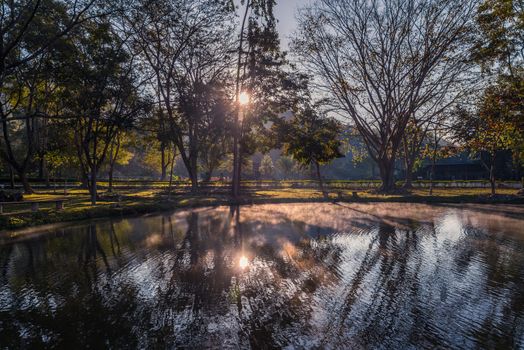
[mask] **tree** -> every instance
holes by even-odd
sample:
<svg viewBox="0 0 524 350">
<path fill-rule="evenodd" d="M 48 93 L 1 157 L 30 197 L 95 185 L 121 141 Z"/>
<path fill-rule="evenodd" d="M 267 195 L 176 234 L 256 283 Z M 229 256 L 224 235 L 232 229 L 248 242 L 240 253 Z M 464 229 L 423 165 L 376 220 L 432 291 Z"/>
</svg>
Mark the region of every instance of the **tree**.
<svg viewBox="0 0 524 350">
<path fill-rule="evenodd" d="M 320 165 L 330 163 L 333 159 L 344 156 L 338 151 L 342 144 L 339 138 L 342 127 L 340 122 L 323 114 L 318 112 L 316 108 L 312 106 L 307 106 L 297 112 L 295 116 L 290 122 L 283 122 L 279 126 L 281 135 L 283 135 L 283 152 L 304 166 L 314 166 L 321 190 L 325 197 L 327 193 L 324 188 L 320 170 Z"/>
<path fill-rule="evenodd" d="M 197 155 L 191 159 L 199 163 L 192 162 L 193 173 L 198 174 L 200 164 L 205 170 L 205 180 L 209 180 L 213 172 L 217 168 L 228 152 L 229 140 L 228 136 L 232 123 L 232 108 L 227 88 L 230 81 L 229 70 L 231 63 L 228 52 L 230 48 L 228 38 L 224 35 L 230 32 L 220 34 L 220 40 L 216 38 L 208 44 L 206 50 L 200 53 L 191 52 L 187 57 L 183 57 L 184 64 L 183 73 L 187 78 L 180 79 L 178 87 L 179 105 L 178 112 L 188 120 L 190 135 L 188 139 L 189 148 Z"/>
<path fill-rule="evenodd" d="M 198 159 L 206 159 L 206 177 L 208 180 L 228 150 L 221 146 L 227 146 L 226 134 L 230 128 L 232 112 L 227 87 L 232 80 L 230 76 L 230 69 L 233 63 L 230 53 L 233 49 L 233 27 L 226 24 L 230 19 L 227 11 L 215 26 L 195 36 L 180 58 L 179 78 L 174 79 L 177 91 L 178 113 L 187 121 L 188 139 L 188 146 L 190 153 L 196 155 L 191 158 L 192 173 L 198 175 Z"/>
<path fill-rule="evenodd" d="M 496 68 L 499 74 L 513 76 L 516 74 L 515 70 L 522 66 L 524 62 L 524 15 L 524 2 L 521 0 L 483 0 L 479 7 L 476 15 L 476 19 L 479 30 L 479 34 L 473 49 L 473 58 L 481 65 L 484 70 L 489 72 L 492 68 Z"/>
<path fill-rule="evenodd" d="M 233 116 L 231 103 L 223 89 L 217 89 L 214 93 L 206 94 L 200 97 L 208 101 L 208 105 L 207 112 L 202 114 L 202 122 L 201 126 L 202 134 L 200 152 L 200 162 L 204 175 L 204 181 L 210 181 L 214 171 L 218 169 L 230 152 L 232 139 L 230 136 L 233 129 L 232 116 Z"/>
<path fill-rule="evenodd" d="M 81 23 L 88 19 L 102 14 L 91 10 L 96 1 L 92 0 L 68 2 L 49 0 L 15 0 L 15 1 L 2 1 L 2 20 L 0 24 L 0 40 L 2 44 L 0 48 L 0 88 L 4 88 L 5 79 L 15 73 L 17 69 L 29 63 L 44 53 L 60 39 L 66 36 Z M 27 42 L 35 39 L 35 34 L 38 38 L 37 45 L 28 50 Z"/>
<path fill-rule="evenodd" d="M 158 99 L 158 105 L 165 118 L 170 139 L 177 147 L 192 183 L 192 190 L 196 191 L 198 187 L 198 159 L 203 136 L 202 121 L 206 101 L 200 93 L 212 82 L 223 81 L 223 74 L 229 48 L 227 39 L 233 32 L 231 25 L 232 6 L 231 2 L 196 0 L 198 1 L 170 0 L 154 2 L 144 0 L 136 0 L 123 9 L 124 29 L 131 34 L 136 51 L 143 59 L 145 73 L 152 77 L 149 82 Z"/>
<path fill-rule="evenodd" d="M 66 100 L 68 112 L 72 117 L 71 122 L 78 159 L 81 166 L 83 180 L 87 183 L 93 206 L 97 200 L 97 180 L 98 174 L 108 155 L 108 151 L 119 133 L 123 130 L 130 127 L 139 114 L 145 112 L 145 103 L 139 95 L 140 82 L 136 74 L 134 60 L 126 49 L 125 42 L 114 32 L 110 22 L 104 21 L 90 21 L 83 24 L 83 33 L 79 33 L 73 38 L 76 59 L 70 63 L 71 77 L 67 86 L 67 96 Z"/>
<path fill-rule="evenodd" d="M 429 179 L 430 183 L 429 188 L 429 195 L 433 194 L 434 185 L 435 169 L 437 159 L 440 159 L 449 157 L 456 153 L 459 148 L 451 146 L 441 146 L 441 142 L 444 136 L 449 133 L 448 128 L 443 126 L 439 124 L 434 124 L 431 129 L 427 133 L 429 142 L 425 144 L 425 148 L 421 152 L 423 157 L 427 157 L 430 158 L 431 162 L 430 174 Z"/>
<path fill-rule="evenodd" d="M 114 169 L 115 165 L 127 165 L 134 154 L 129 151 L 129 141 L 131 134 L 127 133 L 126 134 L 124 130 L 120 130 L 110 142 L 110 146 L 108 152 L 107 173 L 108 171 L 108 191 L 110 194 L 113 190 L 113 179 Z"/>
<path fill-rule="evenodd" d="M 524 120 L 523 116 L 524 110 L 524 2 L 519 0 L 483 0 L 478 9 L 476 19 L 479 30 L 475 45 L 472 50 L 472 57 L 486 73 L 496 73 L 497 77 L 495 81 L 491 81 L 486 90 L 479 107 L 480 114 L 496 116 L 500 118 L 495 124 L 491 119 L 488 123 L 494 133 L 504 134 L 504 141 L 495 142 L 492 146 L 507 148 L 512 151 L 515 164 L 524 164 Z"/>
<path fill-rule="evenodd" d="M 280 49 L 280 43 L 274 13 L 275 0 L 246 0 L 241 2 L 244 6 L 238 51 L 235 88 L 236 108 L 234 126 L 236 130 L 234 134 L 233 147 L 234 163 L 232 193 L 234 197 L 239 196 L 243 159 L 248 156 L 254 154 L 256 150 L 267 151 L 267 149 L 262 149 L 270 134 L 267 125 L 271 120 L 277 118 L 284 112 L 290 109 L 298 83 L 302 80 L 300 75 L 294 75 L 285 71 L 284 67 L 288 64 L 285 55 Z M 249 104 L 241 107 L 239 99 L 241 92 L 249 94 L 250 99 Z"/>
<path fill-rule="evenodd" d="M 79 178 L 79 172 L 80 166 L 76 150 L 74 146 L 74 134 L 71 128 L 72 121 L 68 118 L 62 118 L 60 114 L 55 118 L 50 118 L 46 130 L 47 142 L 45 152 L 45 162 L 49 175 L 53 177 L 56 185 L 56 177 L 75 177 Z M 58 98 L 64 103 L 63 95 L 58 93 Z M 58 113 L 63 113 L 61 106 Z"/>
<path fill-rule="evenodd" d="M 276 164 L 276 168 L 281 172 L 282 176 L 284 179 L 288 179 L 293 173 L 296 167 L 296 162 L 290 157 L 286 156 L 282 156 L 277 160 Z"/>
<path fill-rule="evenodd" d="M 507 120 L 504 115 L 504 111 L 492 89 L 487 89 L 478 112 L 472 112 L 462 109 L 456 110 L 456 119 L 457 123 L 454 128 L 456 132 L 456 139 L 474 154 L 480 157 L 481 164 L 488 170 L 492 196 L 496 194 L 496 182 L 495 163 L 497 154 L 501 151 L 510 149 L 513 140 L 519 131 L 515 128 L 515 124 Z M 487 159 L 482 155 L 487 153 Z"/>
<path fill-rule="evenodd" d="M 2 96 L 0 106 L 0 120 L 2 132 L 0 147 L 0 157 L 17 173 L 26 193 L 33 193 L 27 178 L 27 172 L 37 153 L 43 167 L 45 159 L 45 145 L 47 141 L 45 134 L 47 119 L 54 102 L 53 95 L 57 88 L 52 76 L 59 65 L 55 56 L 62 57 L 59 53 L 62 48 L 61 41 L 82 22 L 95 13 L 87 13 L 94 1 L 79 1 L 72 4 L 50 0 L 2 1 L 3 19 L 0 23 L 0 92 Z"/>
<path fill-rule="evenodd" d="M 274 174 L 275 168 L 272 160 L 270 154 L 265 154 L 262 159 L 259 167 L 259 171 L 262 177 L 267 178 L 272 178 Z"/>
<path fill-rule="evenodd" d="M 416 165 L 420 163 L 424 155 L 429 155 L 424 144 L 431 143 L 437 148 L 445 132 L 449 130 L 450 115 L 450 111 L 439 111 L 439 113 L 427 118 L 418 114 L 408 122 L 405 133 L 402 140 L 401 154 L 405 164 L 405 179 L 404 188 L 412 188 L 413 172 Z M 435 149 L 437 153 L 443 153 Z M 436 140 L 434 135 L 438 135 Z M 435 160 L 433 154 L 430 155 Z M 441 158 L 439 155 L 437 158 Z M 434 166 L 433 164 L 432 171 Z"/>
<path fill-rule="evenodd" d="M 409 122 L 419 114 L 428 118 L 437 115 L 450 106 L 463 92 L 461 86 L 470 71 L 468 61 L 471 20 L 475 7 L 475 1 L 458 2 L 454 0 L 376 0 L 319 0 L 299 13 L 299 34 L 293 39 L 293 50 L 307 69 L 314 73 L 319 92 L 327 93 L 333 100 L 333 106 L 345 116 L 349 117 L 364 140 L 370 156 L 378 165 L 382 182 L 380 191 L 389 192 L 395 189 L 394 170 L 395 161 Z"/>
<path fill-rule="evenodd" d="M 404 188 L 412 188 L 413 172 L 416 161 L 420 159 L 422 144 L 427 134 L 427 127 L 422 128 L 421 126 L 417 125 L 417 120 L 413 118 L 413 119 L 409 121 L 406 127 L 406 131 L 402 139 L 401 153 L 405 164 L 405 179 Z"/>
<path fill-rule="evenodd" d="M 169 169 L 176 161 L 176 147 L 170 142 L 165 145 L 165 153 L 159 152 L 159 149 L 161 149 L 160 142 L 154 133 L 144 132 L 137 137 L 133 152 L 137 155 L 134 159 L 140 163 L 140 167 L 150 176 L 155 177 L 162 176 L 161 174 L 165 171 L 167 180 Z M 141 124 L 136 128 L 142 128 Z M 163 168 L 167 166 L 165 170 Z"/>
<path fill-rule="evenodd" d="M 163 108 L 160 95 L 158 90 L 154 92 L 157 94 L 156 99 L 156 105 L 153 109 L 153 111 L 147 119 L 143 120 L 141 126 L 142 130 L 146 130 L 150 136 L 148 137 L 148 141 L 157 144 L 157 151 L 160 151 L 160 181 L 166 181 L 168 170 L 172 162 L 171 152 L 170 149 L 172 142 L 167 118 Z"/>
<path fill-rule="evenodd" d="M 524 164 L 524 67 L 522 68 L 514 68 L 513 75 L 500 75 L 498 81 L 486 89 L 483 99 L 480 106 L 480 113 L 483 115 L 491 115 L 500 122 L 505 124 L 509 132 L 507 135 L 507 147 L 512 153 L 515 164 L 520 165 Z"/>
</svg>

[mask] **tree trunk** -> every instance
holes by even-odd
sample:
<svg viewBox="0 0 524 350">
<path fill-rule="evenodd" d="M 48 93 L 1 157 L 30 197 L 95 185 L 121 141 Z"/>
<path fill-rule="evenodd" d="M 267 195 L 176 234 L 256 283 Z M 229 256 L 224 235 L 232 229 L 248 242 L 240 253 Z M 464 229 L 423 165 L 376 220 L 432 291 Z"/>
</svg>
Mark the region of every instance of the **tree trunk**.
<svg viewBox="0 0 524 350">
<path fill-rule="evenodd" d="M 492 163 L 490 167 L 490 172 L 489 179 L 490 177 L 491 194 L 492 196 L 496 195 L 496 182 L 494 168 L 494 156 L 493 159 Z"/>
<path fill-rule="evenodd" d="M 490 160 L 490 162 L 489 166 L 484 162 L 482 160 L 482 163 L 485 168 L 488 172 L 489 180 L 490 184 L 491 194 L 493 197 L 496 193 L 496 186 L 495 171 L 496 151 L 497 150 L 489 152 Z"/>
<path fill-rule="evenodd" d="M 48 168 L 47 163 L 44 158 L 44 177 L 45 183 L 47 188 L 50 188 L 50 173 Z"/>
<path fill-rule="evenodd" d="M 44 159 L 40 154 L 38 170 L 38 179 L 39 181 L 43 181 L 44 179 Z"/>
<path fill-rule="evenodd" d="M 197 180 L 196 175 L 192 175 L 191 178 L 191 192 L 196 193 L 198 190 L 198 178 Z"/>
<path fill-rule="evenodd" d="M 24 189 L 24 192 L 27 194 L 33 194 L 34 192 L 27 178 L 27 175 L 25 170 L 19 170 L 17 172 L 19 179 L 21 182 Z"/>
<path fill-rule="evenodd" d="M 93 165 L 91 168 L 91 180 L 90 187 L 91 203 L 92 205 L 96 205 L 97 203 L 97 171 L 96 166 Z"/>
<path fill-rule="evenodd" d="M 235 89 L 235 95 L 237 112 L 235 121 L 234 144 L 233 156 L 234 158 L 233 165 L 232 188 L 233 197 L 237 199 L 240 194 L 241 168 L 241 154 L 239 142 L 241 137 L 240 118 L 241 108 L 239 99 L 241 83 L 241 79 L 242 59 L 243 53 L 244 31 L 251 4 L 250 0 L 246 0 L 245 9 L 240 30 L 240 38 L 238 50 L 238 57 L 236 70 Z"/>
<path fill-rule="evenodd" d="M 406 168 L 405 181 L 403 187 L 407 189 L 411 189 L 413 187 L 412 183 L 413 179 L 413 171 L 414 163 L 407 160 L 406 161 Z"/>
<path fill-rule="evenodd" d="M 320 166 L 318 162 L 315 162 L 316 173 L 319 183 L 320 188 L 324 198 L 328 198 L 328 194 L 325 189 L 324 186 L 321 175 L 320 170 Z"/>
<path fill-rule="evenodd" d="M 45 184 L 48 189 L 50 186 L 49 176 L 49 172 L 47 167 L 47 163 L 44 155 L 42 154 L 41 153 L 39 160 L 39 172 L 38 179 L 41 181 L 45 181 Z"/>
<path fill-rule="evenodd" d="M 43 155 L 41 155 L 38 164 L 38 180 L 43 181 L 45 181 L 45 184 L 48 189 L 50 187 L 49 178 L 49 172 L 47 169 L 47 163 Z"/>
<path fill-rule="evenodd" d="M 430 184 L 429 195 L 433 195 L 433 190 L 434 186 L 433 182 L 436 163 L 438 146 L 440 139 L 438 135 L 438 131 L 435 129 L 434 133 L 432 159 L 430 174 Z"/>
<path fill-rule="evenodd" d="M 110 152 L 109 155 L 109 169 L 108 178 L 109 176 L 108 192 L 112 193 L 113 189 L 113 180 L 114 166 L 118 158 L 119 153 L 121 144 L 120 141 L 120 135 L 116 135 L 116 140 L 111 142 Z M 115 147 L 114 142 L 116 142 L 116 150 Z"/>
<path fill-rule="evenodd" d="M 403 188 L 407 189 L 411 189 L 412 187 L 412 180 L 413 166 L 414 164 L 407 139 L 404 136 L 402 144 L 404 150 L 404 154 L 405 176 L 405 180 L 403 186 Z"/>
<path fill-rule="evenodd" d="M 236 190 L 238 197 L 240 194 L 241 189 L 242 169 L 242 147 L 240 141 L 242 133 L 240 129 L 240 137 L 239 137 L 237 153 L 238 156 L 236 172 L 236 180 L 237 178 L 236 186 Z"/>
<path fill-rule="evenodd" d="M 15 177 L 13 169 L 10 165 L 8 165 L 9 169 L 10 181 L 10 187 L 11 189 L 15 189 Z"/>
<path fill-rule="evenodd" d="M 114 163 L 112 162 L 111 161 L 109 165 L 108 178 L 108 192 L 111 193 L 113 192 L 113 177 Z"/>
<path fill-rule="evenodd" d="M 80 178 L 81 186 L 82 189 L 85 189 L 89 190 L 89 179 L 87 173 L 86 174 L 83 170 Z"/>
<path fill-rule="evenodd" d="M 237 199 L 240 195 L 241 169 L 241 162 L 242 164 L 241 155 L 241 147 L 240 143 L 241 135 L 241 128 L 238 124 L 234 128 L 234 137 L 233 144 L 234 142 L 233 152 L 233 164 L 232 183 L 232 187 L 233 197 Z M 237 116 L 237 121 L 239 121 L 241 117 Z M 237 112 L 240 113 L 240 108 Z"/>
<path fill-rule="evenodd" d="M 198 168 L 196 152 L 192 152 L 191 159 L 190 158 L 191 171 L 190 175 L 191 179 L 191 191 L 194 193 L 198 191 Z"/>
<path fill-rule="evenodd" d="M 380 159 L 378 162 L 379 170 L 382 183 L 377 192 L 384 193 L 390 193 L 395 191 L 394 166 L 394 158 L 389 159 Z"/>
<path fill-rule="evenodd" d="M 168 191 L 168 199 L 172 198 L 171 197 L 172 186 L 173 178 L 174 165 L 176 156 L 176 146 L 173 151 L 173 157 L 170 168 L 169 180 Z"/>
<path fill-rule="evenodd" d="M 240 180 L 239 175 L 238 168 L 240 168 L 239 150 L 238 137 L 238 132 L 235 132 L 234 139 L 233 144 L 234 142 L 233 155 L 233 160 L 232 183 L 232 193 L 234 198 L 237 198 L 239 196 L 240 188 Z"/>
<path fill-rule="evenodd" d="M 408 189 L 413 189 L 413 173 L 415 164 L 418 157 L 420 155 L 422 143 L 426 137 L 427 133 L 427 129 L 418 134 L 417 132 L 412 136 L 406 135 L 403 139 L 404 158 L 405 168 L 405 180 L 403 188 Z"/>
<path fill-rule="evenodd" d="M 433 193 L 433 186 L 434 188 L 433 181 L 435 168 L 436 160 L 436 146 L 433 151 L 431 168 L 430 173 L 430 179 L 429 195 L 432 195 Z"/>
<path fill-rule="evenodd" d="M 114 144 L 112 141 L 111 144 L 109 152 L 109 160 L 108 179 L 108 191 L 106 192 L 112 193 L 113 189 L 113 175 L 114 155 Z"/>
<path fill-rule="evenodd" d="M 167 173 L 166 154 L 166 147 L 164 142 L 161 142 L 161 181 L 165 181 Z"/>
</svg>

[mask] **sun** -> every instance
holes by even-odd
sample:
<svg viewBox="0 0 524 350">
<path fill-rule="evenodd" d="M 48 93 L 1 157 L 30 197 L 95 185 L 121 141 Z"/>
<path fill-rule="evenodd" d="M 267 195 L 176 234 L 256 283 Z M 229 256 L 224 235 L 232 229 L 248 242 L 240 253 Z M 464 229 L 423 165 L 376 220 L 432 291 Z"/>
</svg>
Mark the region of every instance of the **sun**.
<svg viewBox="0 0 524 350">
<path fill-rule="evenodd" d="M 241 92 L 239 95 L 239 96 L 238 100 L 241 105 L 247 105 L 250 101 L 250 97 L 248 93 L 246 92 Z"/>
<path fill-rule="evenodd" d="M 239 261 L 239 265 L 241 269 L 245 269 L 248 265 L 248 260 L 246 256 L 241 256 Z"/>
</svg>

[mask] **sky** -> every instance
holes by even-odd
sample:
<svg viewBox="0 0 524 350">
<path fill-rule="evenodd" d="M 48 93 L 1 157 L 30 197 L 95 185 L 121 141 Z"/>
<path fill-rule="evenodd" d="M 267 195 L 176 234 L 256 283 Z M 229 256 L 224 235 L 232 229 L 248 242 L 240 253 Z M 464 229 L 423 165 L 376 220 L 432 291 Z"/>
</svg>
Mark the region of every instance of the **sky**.
<svg viewBox="0 0 524 350">
<path fill-rule="evenodd" d="M 277 28 L 279 32 L 281 41 L 281 48 L 287 52 L 289 48 L 289 39 L 290 35 L 294 32 L 296 28 L 296 24 L 295 15 L 298 8 L 308 4 L 313 0 L 276 0 L 276 7 L 274 10 L 274 14 L 278 21 Z M 235 5 L 240 5 L 240 0 L 234 0 Z M 239 14 L 243 13 L 242 11 L 238 11 Z"/>
<path fill-rule="evenodd" d="M 289 41 L 288 37 L 295 31 L 296 27 L 296 23 L 295 16 L 297 8 L 301 7 L 309 2 L 306 0 L 277 0 L 277 5 L 275 9 L 275 15 L 278 20 L 278 28 L 280 35 L 283 50 L 287 50 Z"/>
</svg>

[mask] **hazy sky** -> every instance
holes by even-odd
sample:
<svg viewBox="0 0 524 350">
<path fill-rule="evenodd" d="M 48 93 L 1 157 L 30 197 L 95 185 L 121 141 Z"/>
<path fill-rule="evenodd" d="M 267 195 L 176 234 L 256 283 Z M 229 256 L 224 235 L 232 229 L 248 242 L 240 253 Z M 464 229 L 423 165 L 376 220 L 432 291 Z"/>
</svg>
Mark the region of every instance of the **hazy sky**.
<svg viewBox="0 0 524 350">
<path fill-rule="evenodd" d="M 275 14 L 278 20 L 279 20 L 278 27 L 281 38 L 282 44 L 283 49 L 287 50 L 288 36 L 294 31 L 296 27 L 295 14 L 297 8 L 303 6 L 310 2 L 307 0 L 277 0 L 277 5 L 275 10 Z"/>
<path fill-rule="evenodd" d="M 274 11 L 275 15 L 278 20 L 277 27 L 279 31 L 282 47 L 283 50 L 288 50 L 289 36 L 294 32 L 296 28 L 296 24 L 295 15 L 297 9 L 311 3 L 312 0 L 276 0 L 276 7 Z M 235 4 L 238 5 L 240 4 L 240 0 L 234 0 Z M 239 15 L 243 13 L 243 11 L 239 9 L 238 13 Z"/>
</svg>

